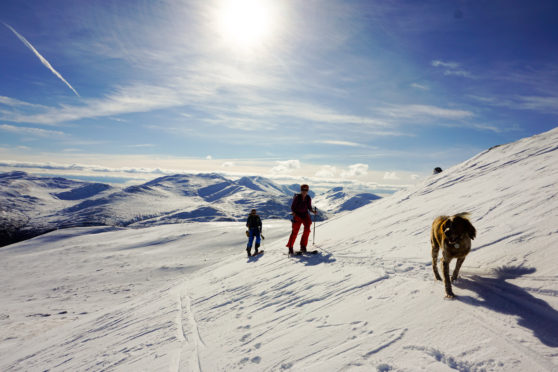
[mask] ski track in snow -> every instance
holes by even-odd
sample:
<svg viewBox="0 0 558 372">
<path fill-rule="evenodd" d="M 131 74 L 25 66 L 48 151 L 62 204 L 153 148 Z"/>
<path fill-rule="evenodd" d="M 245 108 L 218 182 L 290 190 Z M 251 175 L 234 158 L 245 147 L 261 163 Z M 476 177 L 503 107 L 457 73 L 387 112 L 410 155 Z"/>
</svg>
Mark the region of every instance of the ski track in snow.
<svg viewBox="0 0 558 372">
<path fill-rule="evenodd" d="M 183 360 L 183 354 L 190 362 L 187 369 L 193 371 L 202 371 L 202 365 L 200 349 L 205 346 L 198 329 L 198 324 L 193 313 L 191 304 L 192 300 L 187 291 L 187 283 L 182 283 L 175 288 L 177 307 L 178 311 L 176 317 L 177 338 L 181 343 L 179 348 L 175 371 L 179 371 Z"/>
</svg>

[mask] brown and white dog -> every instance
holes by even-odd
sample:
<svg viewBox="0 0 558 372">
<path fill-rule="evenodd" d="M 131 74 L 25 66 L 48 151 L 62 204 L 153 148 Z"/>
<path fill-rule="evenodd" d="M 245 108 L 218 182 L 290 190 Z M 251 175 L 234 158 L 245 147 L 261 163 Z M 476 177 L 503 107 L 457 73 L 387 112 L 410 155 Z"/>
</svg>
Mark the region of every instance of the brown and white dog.
<svg viewBox="0 0 558 372">
<path fill-rule="evenodd" d="M 455 297 L 452 288 L 451 283 L 457 279 L 460 268 L 465 258 L 471 249 L 471 240 L 476 237 L 476 230 L 469 220 L 469 213 L 460 213 L 453 216 L 439 216 L 433 221 L 431 233 L 432 257 L 432 264 L 434 275 L 437 280 L 442 280 L 438 271 L 437 263 L 439 250 L 442 247 L 442 257 L 441 261 L 443 268 L 443 278 L 445 286 L 446 297 L 451 298 Z M 450 270 L 449 266 L 452 259 L 457 258 L 456 265 L 450 280 L 449 272 Z"/>
</svg>

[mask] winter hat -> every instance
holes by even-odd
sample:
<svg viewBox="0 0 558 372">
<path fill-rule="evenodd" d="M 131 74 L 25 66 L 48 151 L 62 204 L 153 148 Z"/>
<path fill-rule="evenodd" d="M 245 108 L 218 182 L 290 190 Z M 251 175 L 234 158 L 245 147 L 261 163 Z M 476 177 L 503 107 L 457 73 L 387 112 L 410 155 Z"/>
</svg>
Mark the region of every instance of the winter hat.
<svg viewBox="0 0 558 372">
<path fill-rule="evenodd" d="M 307 184 L 303 184 L 303 186 L 302 184 L 300 188 L 301 190 L 302 191 L 307 191 L 309 190 L 309 186 Z"/>
</svg>

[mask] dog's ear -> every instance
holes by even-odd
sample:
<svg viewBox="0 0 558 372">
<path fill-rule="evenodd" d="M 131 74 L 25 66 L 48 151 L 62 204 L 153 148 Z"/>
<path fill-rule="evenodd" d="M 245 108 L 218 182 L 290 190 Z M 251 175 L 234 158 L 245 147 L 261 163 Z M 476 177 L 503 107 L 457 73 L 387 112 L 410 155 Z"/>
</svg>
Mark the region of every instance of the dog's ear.
<svg viewBox="0 0 558 372">
<path fill-rule="evenodd" d="M 464 219 L 465 228 L 467 232 L 467 233 L 471 240 L 474 240 L 476 236 L 476 230 L 472 224 L 468 219 Z"/>
</svg>

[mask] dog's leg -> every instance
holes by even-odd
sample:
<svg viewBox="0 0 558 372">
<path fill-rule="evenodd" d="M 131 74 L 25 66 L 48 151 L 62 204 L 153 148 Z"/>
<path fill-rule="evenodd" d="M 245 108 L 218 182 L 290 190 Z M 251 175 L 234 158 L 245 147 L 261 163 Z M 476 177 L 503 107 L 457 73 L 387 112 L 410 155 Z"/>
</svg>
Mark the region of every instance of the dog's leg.
<svg viewBox="0 0 558 372">
<path fill-rule="evenodd" d="M 432 248 L 431 252 L 432 258 L 432 266 L 435 278 L 441 281 L 442 279 L 440 276 L 438 269 L 438 259 L 439 247 L 436 241 L 432 236 L 431 239 L 431 244 Z"/>
<path fill-rule="evenodd" d="M 453 272 L 453 274 L 451 278 L 452 283 L 453 282 L 457 280 L 459 273 L 459 271 L 463 263 L 465 258 L 464 257 L 462 258 L 458 258 L 456 264 L 456 266 Z"/>
<path fill-rule="evenodd" d="M 448 258 L 444 256 L 442 259 L 443 271 L 443 276 L 445 288 L 446 296 L 447 298 L 451 298 L 455 297 L 452 290 L 449 272 L 450 270 L 449 265 L 450 267 L 451 258 Z"/>
</svg>

